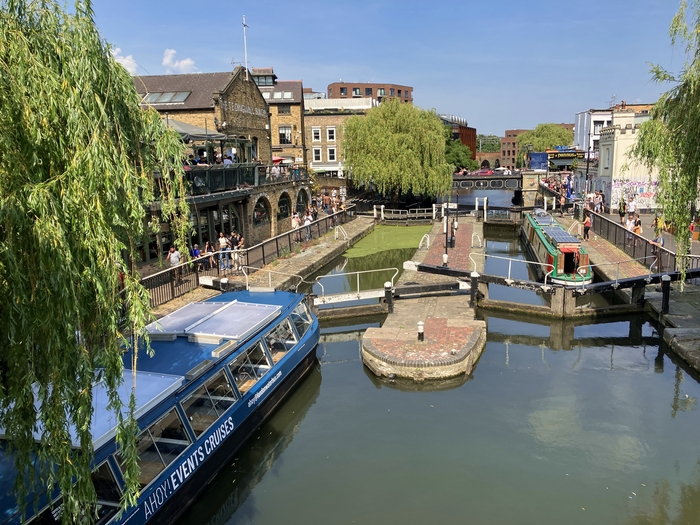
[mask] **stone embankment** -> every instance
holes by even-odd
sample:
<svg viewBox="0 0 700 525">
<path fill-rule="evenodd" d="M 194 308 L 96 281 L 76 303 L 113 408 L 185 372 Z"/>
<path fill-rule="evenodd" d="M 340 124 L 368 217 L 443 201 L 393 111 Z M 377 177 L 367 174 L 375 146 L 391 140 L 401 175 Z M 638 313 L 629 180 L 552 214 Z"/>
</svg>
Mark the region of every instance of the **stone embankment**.
<svg viewBox="0 0 700 525">
<path fill-rule="evenodd" d="M 442 379 L 471 373 L 485 345 L 486 329 L 484 321 L 474 321 L 474 311 L 469 305 L 469 296 L 462 294 L 405 298 L 394 302 L 394 312 L 388 315 L 381 328 L 370 328 L 365 332 L 362 342 L 362 360 L 378 376 L 409 378 L 419 382 L 428 379 Z M 451 268 L 468 269 L 470 248 L 473 232 L 479 229 L 479 237 L 483 239 L 482 224 L 467 219 L 460 223 L 456 238 L 455 249 L 448 249 Z M 418 263 L 441 264 L 444 251 L 444 237 L 441 224 L 435 224 L 430 234 L 431 248 L 418 250 L 412 260 Z M 432 284 L 454 281 L 454 278 L 409 270 L 405 270 L 397 285 L 420 284 Z M 424 322 L 424 341 L 418 341 L 418 321 Z"/>
</svg>

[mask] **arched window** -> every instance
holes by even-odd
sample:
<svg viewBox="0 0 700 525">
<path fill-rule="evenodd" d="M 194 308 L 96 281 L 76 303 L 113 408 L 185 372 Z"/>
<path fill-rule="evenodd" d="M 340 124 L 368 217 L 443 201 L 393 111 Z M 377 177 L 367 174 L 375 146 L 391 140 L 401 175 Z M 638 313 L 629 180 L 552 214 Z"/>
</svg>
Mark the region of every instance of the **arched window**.
<svg viewBox="0 0 700 525">
<path fill-rule="evenodd" d="M 270 214 L 269 205 L 265 198 L 261 197 L 256 203 L 253 212 L 253 225 L 256 226 L 263 224 L 266 224 L 270 222 Z"/>
<path fill-rule="evenodd" d="M 277 220 L 281 220 L 287 218 L 291 216 L 291 200 L 288 194 L 285 191 L 280 197 L 278 203 L 278 207 Z"/>
<path fill-rule="evenodd" d="M 304 189 L 300 189 L 297 195 L 296 207 L 294 208 L 301 214 L 308 206 L 309 202 L 308 195 Z"/>
</svg>

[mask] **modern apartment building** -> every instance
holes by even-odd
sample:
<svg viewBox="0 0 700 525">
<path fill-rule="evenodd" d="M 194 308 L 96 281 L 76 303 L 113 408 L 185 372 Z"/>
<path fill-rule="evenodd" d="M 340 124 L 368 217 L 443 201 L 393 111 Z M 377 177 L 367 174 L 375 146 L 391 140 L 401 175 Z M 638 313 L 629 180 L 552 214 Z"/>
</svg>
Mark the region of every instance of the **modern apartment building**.
<svg viewBox="0 0 700 525">
<path fill-rule="evenodd" d="M 329 99 L 336 98 L 344 99 L 351 98 L 370 98 L 379 102 L 387 98 L 398 98 L 404 102 L 413 103 L 413 88 L 409 86 L 385 83 L 346 82 L 340 81 L 327 85 L 327 94 Z"/>
</svg>

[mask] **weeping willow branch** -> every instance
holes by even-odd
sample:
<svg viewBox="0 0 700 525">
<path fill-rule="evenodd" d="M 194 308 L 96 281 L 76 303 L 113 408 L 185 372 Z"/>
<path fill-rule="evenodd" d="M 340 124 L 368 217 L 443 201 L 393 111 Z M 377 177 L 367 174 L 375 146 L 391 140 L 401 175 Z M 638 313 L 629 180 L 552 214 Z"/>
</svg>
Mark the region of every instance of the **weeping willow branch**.
<svg viewBox="0 0 700 525">
<path fill-rule="evenodd" d="M 158 173 L 163 214 L 182 243 L 188 230 L 181 163 L 182 146 L 176 134 L 166 130 L 156 112 L 141 110 L 133 82 L 127 71 L 114 61 L 108 45 L 99 38 L 90 1 L 76 1 L 73 15 L 51 0 L 36 1 L 6 0 L 0 8 L 0 282 L 0 427 L 4 427 L 18 474 L 15 493 L 22 504 L 30 492 L 59 489 L 63 492 L 63 520 L 66 524 L 93 521 L 96 498 L 89 474 L 92 466 L 92 384 L 100 379 L 106 385 L 110 407 L 118 421 L 117 439 L 126 461 L 124 504 L 133 503 L 138 490 L 135 437 L 134 399 L 121 399 L 116 391 L 123 377 L 122 345 L 141 339 L 150 316 L 148 298 L 133 268 L 127 269 L 122 260 L 137 260 L 136 245 L 143 238 L 146 208 L 154 200 L 154 173 Z M 132 337 L 127 339 L 122 331 L 124 315 Z M 41 441 L 35 442 L 34 436 L 41 428 Z M 72 447 L 72 433 L 80 446 Z"/>
</svg>

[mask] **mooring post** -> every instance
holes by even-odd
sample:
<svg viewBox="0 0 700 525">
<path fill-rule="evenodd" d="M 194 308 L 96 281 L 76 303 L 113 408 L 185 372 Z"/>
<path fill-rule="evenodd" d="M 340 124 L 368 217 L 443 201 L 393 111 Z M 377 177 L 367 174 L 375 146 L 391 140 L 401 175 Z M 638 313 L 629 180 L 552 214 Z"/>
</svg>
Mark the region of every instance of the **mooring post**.
<svg viewBox="0 0 700 525">
<path fill-rule="evenodd" d="M 417 340 L 422 342 L 423 340 L 424 342 L 424 322 L 422 321 L 418 321 L 417 326 Z"/>
<path fill-rule="evenodd" d="M 433 211 L 433 215 L 432 216 L 434 222 L 437 216 L 437 206 L 438 205 L 434 204 L 432 206 Z"/>
<path fill-rule="evenodd" d="M 663 275 L 661 279 L 662 281 L 662 314 L 666 316 L 669 312 L 670 293 L 671 281 L 671 277 L 668 275 Z"/>
<path fill-rule="evenodd" d="M 471 279 L 470 302 L 470 307 L 476 309 L 477 305 L 478 284 L 479 272 L 471 272 Z"/>
<path fill-rule="evenodd" d="M 385 219 L 384 211 L 385 209 L 385 205 L 381 205 L 381 220 L 384 221 Z"/>
<path fill-rule="evenodd" d="M 373 210 L 374 218 L 376 221 L 377 217 L 377 205 L 373 205 Z"/>
<path fill-rule="evenodd" d="M 388 313 L 393 313 L 393 304 L 392 283 L 388 281 L 384 283 L 385 295 L 385 300 L 387 304 L 388 308 Z"/>
<path fill-rule="evenodd" d="M 484 197 L 483 200 L 484 221 L 485 222 L 486 222 L 488 217 L 487 216 L 488 198 L 489 197 Z"/>
</svg>

